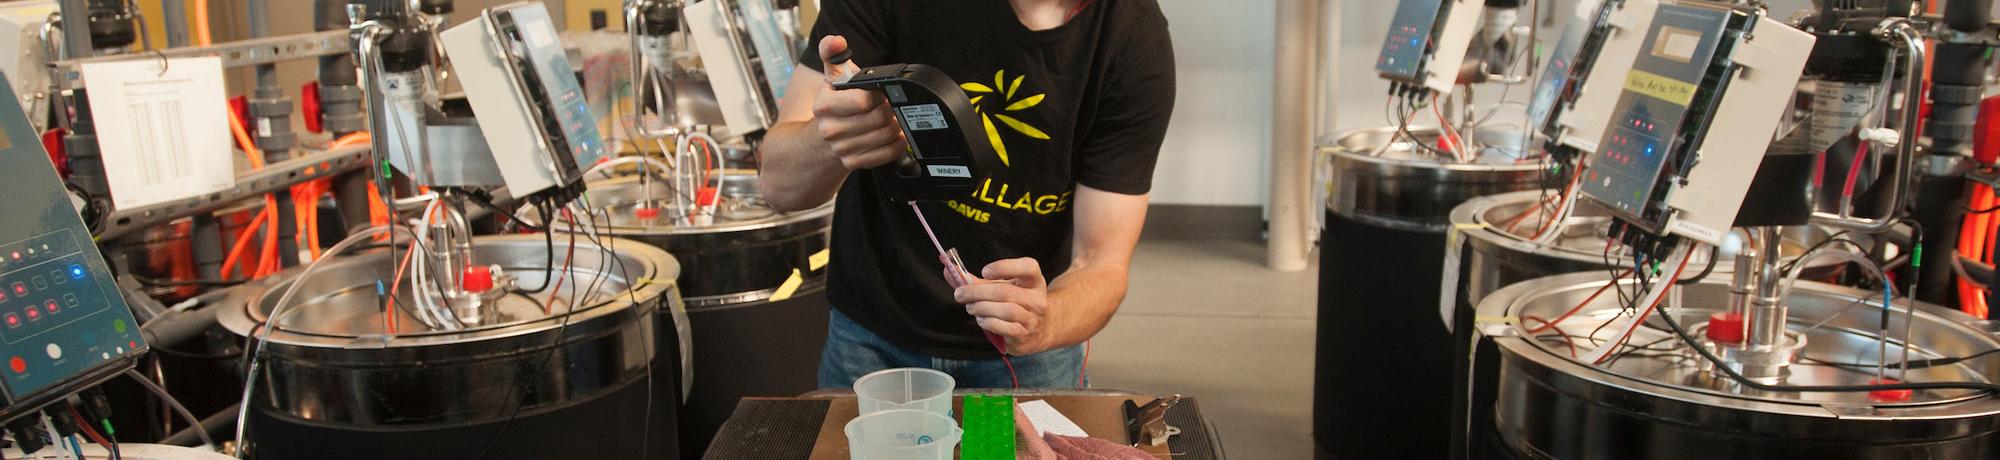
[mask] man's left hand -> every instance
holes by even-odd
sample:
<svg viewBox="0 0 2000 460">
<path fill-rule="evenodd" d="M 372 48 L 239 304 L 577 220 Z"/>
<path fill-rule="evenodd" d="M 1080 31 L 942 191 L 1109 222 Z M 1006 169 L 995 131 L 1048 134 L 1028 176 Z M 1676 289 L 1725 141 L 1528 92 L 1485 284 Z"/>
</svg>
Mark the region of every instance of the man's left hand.
<svg viewBox="0 0 2000 460">
<path fill-rule="evenodd" d="M 1037 261 L 1030 258 L 1017 258 L 998 261 L 986 266 L 978 276 L 947 269 L 947 277 L 960 277 L 951 280 L 955 288 L 954 297 L 957 302 L 966 305 L 968 314 L 973 315 L 981 328 L 1005 338 L 1008 355 L 1028 355 L 1054 348 L 1047 282 Z"/>
</svg>

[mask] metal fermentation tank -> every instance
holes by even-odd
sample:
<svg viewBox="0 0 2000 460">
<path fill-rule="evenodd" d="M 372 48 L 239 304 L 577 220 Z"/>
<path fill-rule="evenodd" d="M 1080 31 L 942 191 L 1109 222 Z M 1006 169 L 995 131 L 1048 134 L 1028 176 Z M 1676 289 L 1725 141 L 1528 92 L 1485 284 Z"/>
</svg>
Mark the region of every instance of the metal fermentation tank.
<svg viewBox="0 0 2000 460">
<path fill-rule="evenodd" d="M 1444 458 L 1449 444 L 1453 341 L 1437 313 L 1449 212 L 1459 204 L 1474 197 L 1538 187 L 1542 162 L 1517 160 L 1503 154 L 1483 155 L 1471 163 L 1441 163 L 1408 142 L 1389 142 L 1398 130 L 1387 127 L 1349 132 L 1321 151 L 1330 157 L 1331 190 L 1321 240 L 1321 263 L 1314 392 L 1314 435 L 1319 454 L 1343 458 Z M 1436 143 L 1437 130 L 1410 128 L 1420 142 Z M 1519 134 L 1481 130 L 1479 137 Z"/>
<path fill-rule="evenodd" d="M 1572 359 L 1563 340 L 1548 332 L 1528 338 L 1513 323 L 1482 322 L 1480 331 L 1499 345 L 1501 363 L 1496 423 L 1501 445 L 1514 457 L 1582 459 L 1734 458 L 1972 459 L 2000 456 L 2000 397 L 1967 390 L 1917 390 L 1907 402 L 1878 402 L 1867 393 L 1759 392 L 1704 370 L 1708 362 L 1676 341 L 1657 314 L 1631 338 L 1631 344 L 1654 344 L 1600 368 Z M 1802 281 L 1786 300 L 1790 310 L 1788 329 L 1809 339 L 1784 385 L 1859 385 L 1875 377 L 1883 293 Z M 1479 315 L 1512 320 L 1527 315 L 1553 317 L 1578 305 L 1606 283 L 1607 274 L 1583 273 L 1538 279 L 1499 290 L 1480 302 Z M 1913 360 L 1968 356 L 2000 347 L 1991 326 L 1956 311 L 1919 303 L 1912 326 Z M 1729 309 L 1729 279 L 1711 276 L 1701 283 L 1685 286 L 1677 309 L 1672 298 L 1657 313 L 1669 312 L 1697 338 L 1708 315 Z M 1911 370 L 1908 381 L 1993 381 L 2000 373 L 1989 358 Z M 1607 294 L 1586 306 L 1571 320 L 1594 324 L 1619 313 L 1621 303 Z M 1898 363 L 1908 301 L 1898 298 L 1889 320 L 1889 361 Z M 1579 352 L 1588 352 L 1592 340 L 1611 341 L 1616 331 L 1575 337 Z"/>
<path fill-rule="evenodd" d="M 1534 234 L 1547 221 L 1544 213 L 1529 211 L 1536 202 L 1554 198 L 1558 190 L 1514 192 L 1472 199 L 1453 210 L 1451 217 L 1453 232 L 1449 260 L 1457 262 L 1452 296 L 1454 326 L 1474 322 L 1474 309 L 1485 296 L 1513 284 L 1556 275 L 1585 272 L 1609 275 L 1613 267 L 1628 269 L 1634 262 L 1623 245 L 1610 245 L 1607 237 L 1612 220 L 1595 206 L 1578 206 L 1566 221 L 1556 223 L 1548 243 L 1535 243 Z M 1454 327 L 1456 378 L 1454 417 L 1455 437 L 1471 432 L 1475 450 L 1491 439 L 1490 420 L 1498 368 L 1497 351 L 1490 341 L 1478 341 L 1475 349 L 1473 328 Z M 1823 227 L 1788 227 L 1781 252 L 1789 260 L 1835 233 Z M 1846 265 L 1838 260 L 1822 259 L 1809 264 L 1801 277 L 1811 280 L 1831 280 L 1843 274 Z M 1734 254 L 1724 251 L 1712 272 L 1733 273 Z M 1689 264 L 1697 266 L 1706 264 L 1708 253 L 1698 253 Z M 1867 246 L 1867 236 L 1844 235 Z M 1463 446 L 1464 439 L 1455 438 L 1454 446 Z"/>
<path fill-rule="evenodd" d="M 497 318 L 486 325 L 458 331 L 429 330 L 405 307 L 399 307 L 398 334 L 388 334 L 375 284 L 392 278 L 395 266 L 385 250 L 325 260 L 297 293 L 263 355 L 267 372 L 259 373 L 245 438 L 255 459 L 419 459 L 468 458 L 519 459 L 574 458 L 675 458 L 678 449 L 673 429 L 683 361 L 678 345 L 679 337 L 668 313 L 681 301 L 673 283 L 680 268 L 666 252 L 640 243 L 605 239 L 618 256 L 607 260 L 599 246 L 578 240 L 564 285 L 546 294 L 508 294 L 495 300 Z M 547 248 L 541 235 L 475 238 L 472 253 L 482 263 L 499 265 L 528 289 L 548 281 Z M 218 315 L 221 324 L 240 336 L 253 337 L 301 270 L 297 268 L 244 285 Z M 398 305 L 409 306 L 411 285 L 406 281 L 395 295 Z"/>
<path fill-rule="evenodd" d="M 692 332 L 693 388 L 679 414 L 684 458 L 698 458 L 741 398 L 749 396 L 789 396 L 817 390 L 817 371 L 828 325 L 824 267 L 814 264 L 815 256 L 826 257 L 833 211 L 831 203 L 809 211 L 785 214 L 770 210 L 757 195 L 757 173 L 751 170 L 730 170 L 723 176 L 722 201 L 711 224 L 685 226 L 672 217 L 687 213 L 672 206 L 671 188 L 656 180 L 649 188 L 639 176 L 628 176 L 589 183 L 588 202 L 610 217 L 598 227 L 606 235 L 640 242 L 669 251 L 681 264 L 680 291 L 686 300 Z M 787 298 L 773 297 L 789 283 L 795 285 Z M 558 240 L 569 227 L 557 223 Z"/>
</svg>

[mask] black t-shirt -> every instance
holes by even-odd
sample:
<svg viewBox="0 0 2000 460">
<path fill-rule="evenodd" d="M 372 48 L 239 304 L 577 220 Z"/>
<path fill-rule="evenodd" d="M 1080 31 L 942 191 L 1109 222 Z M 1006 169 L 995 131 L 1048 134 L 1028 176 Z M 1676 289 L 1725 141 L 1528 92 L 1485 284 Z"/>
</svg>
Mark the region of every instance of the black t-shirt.
<svg viewBox="0 0 2000 460">
<path fill-rule="evenodd" d="M 1007 0 L 826 0 L 801 63 L 823 71 L 817 45 L 826 34 L 846 37 L 857 65 L 924 64 L 938 68 L 958 82 L 977 107 L 995 158 L 977 158 L 979 188 L 959 200 L 922 203 L 923 211 L 945 246 L 956 248 L 974 275 L 992 261 L 1023 257 L 1036 258 L 1049 280 L 1063 273 L 1070 264 L 1076 184 L 1119 194 L 1146 195 L 1173 107 L 1175 84 L 1173 53 L 1166 21 L 1155 0 L 1095 0 L 1060 28 L 1036 31 L 1024 27 Z M 881 192 L 873 174 L 857 173 L 849 175 L 836 199 L 829 278 L 829 300 L 840 312 L 896 345 L 949 359 L 980 359 L 998 356 L 942 277 L 942 266 L 909 205 L 892 202 Z"/>
</svg>

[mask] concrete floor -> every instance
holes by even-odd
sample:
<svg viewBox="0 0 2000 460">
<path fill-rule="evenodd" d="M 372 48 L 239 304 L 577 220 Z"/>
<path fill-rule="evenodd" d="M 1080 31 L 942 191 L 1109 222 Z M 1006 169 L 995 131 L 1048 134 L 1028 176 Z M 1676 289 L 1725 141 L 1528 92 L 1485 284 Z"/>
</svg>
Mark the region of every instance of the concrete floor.
<svg viewBox="0 0 2000 460">
<path fill-rule="evenodd" d="M 1316 306 L 1317 268 L 1297 273 L 1279 273 L 1266 267 L 1263 241 L 1204 238 L 1149 238 L 1140 244 L 1135 255 L 1130 293 L 1119 313 L 1094 342 L 1089 371 L 1095 387 L 1197 397 L 1205 414 L 1218 431 L 1229 456 L 1248 459 L 1302 459 L 1311 457 L 1311 395 Z"/>
</svg>

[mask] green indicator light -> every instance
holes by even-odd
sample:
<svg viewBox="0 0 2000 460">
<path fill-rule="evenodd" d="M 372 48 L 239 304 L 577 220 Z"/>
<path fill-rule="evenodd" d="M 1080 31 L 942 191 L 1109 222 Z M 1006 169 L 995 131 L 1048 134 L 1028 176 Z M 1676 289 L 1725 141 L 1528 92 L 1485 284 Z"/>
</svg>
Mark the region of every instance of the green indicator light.
<svg viewBox="0 0 2000 460">
<path fill-rule="evenodd" d="M 121 319 L 116 319 L 113 324 L 115 330 L 120 333 L 124 333 L 128 331 L 128 325 Z"/>
</svg>

